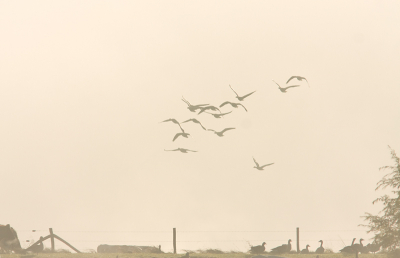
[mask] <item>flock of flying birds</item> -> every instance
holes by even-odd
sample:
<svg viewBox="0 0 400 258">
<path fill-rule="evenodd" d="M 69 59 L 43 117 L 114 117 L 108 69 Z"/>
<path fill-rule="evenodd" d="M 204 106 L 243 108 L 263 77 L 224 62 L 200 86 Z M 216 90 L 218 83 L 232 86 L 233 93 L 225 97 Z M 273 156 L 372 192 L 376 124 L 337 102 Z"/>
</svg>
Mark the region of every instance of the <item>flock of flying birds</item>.
<svg viewBox="0 0 400 258">
<path fill-rule="evenodd" d="M 212 105 L 206 104 L 201 104 L 193 105 L 182 96 L 182 101 L 186 103 L 189 111 L 194 112 L 198 111 L 198 115 L 205 113 L 209 114 L 213 116 L 218 119 L 231 113 L 232 113 L 232 110 L 228 112 L 222 113 L 219 108 L 229 105 L 234 108 L 243 108 L 246 112 L 248 111 L 243 104 L 227 101 L 224 102 L 217 107 Z M 181 124 L 191 122 L 198 124 L 203 130 L 207 131 L 211 131 L 215 133 L 218 137 L 223 137 L 225 132 L 232 130 L 237 129 L 233 127 L 229 127 L 219 131 L 212 129 L 207 129 L 202 125 L 200 121 L 195 118 L 191 118 L 186 120 L 182 122 L 178 122 L 175 118 L 171 118 L 165 120 L 159 123 L 167 122 L 171 122 L 178 125 L 181 131 L 181 132 L 176 133 L 172 140 L 173 142 L 179 138 L 187 138 L 191 135 L 182 128 Z M 235 90 L 229 85 L 231 89 L 235 94 L 237 99 L 241 102 L 251 95 L 257 91 L 253 91 L 243 96 L 239 96 Z M 278 83 L 272 80 L 276 85 L 277 83 L 278 88 L 282 93 L 286 93 L 288 89 L 301 86 L 299 85 L 293 85 L 285 87 L 281 87 Z M 254 168 L 259 170 L 263 170 L 267 166 L 273 165 L 275 163 L 271 163 L 260 166 L 258 162 L 253 158 L 255 164 Z M 180 151 L 181 153 L 196 152 L 198 151 L 183 148 L 176 148 L 178 149 L 166 150 L 163 151 Z M 308 82 L 306 78 L 301 76 L 291 76 L 286 83 L 287 85 L 292 79 L 296 79 L 299 81 L 305 80 L 309 86 Z"/>
</svg>

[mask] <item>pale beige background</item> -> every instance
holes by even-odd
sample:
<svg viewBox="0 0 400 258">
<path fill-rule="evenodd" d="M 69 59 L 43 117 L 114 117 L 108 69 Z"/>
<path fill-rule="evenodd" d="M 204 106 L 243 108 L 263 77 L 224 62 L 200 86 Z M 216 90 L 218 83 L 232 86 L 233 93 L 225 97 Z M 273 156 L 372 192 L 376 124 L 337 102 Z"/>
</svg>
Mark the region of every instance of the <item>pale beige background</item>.
<svg viewBox="0 0 400 258">
<path fill-rule="evenodd" d="M 25 248 L 27 239 L 37 239 L 50 228 L 80 249 L 96 248 L 101 243 L 117 244 L 162 245 L 164 251 L 171 251 L 172 229 L 177 227 L 179 241 L 178 249 L 216 248 L 245 251 L 248 247 L 247 241 L 254 245 L 267 241 L 267 250 L 295 238 L 295 227 L 301 228 L 301 249 L 308 243 L 314 251 L 322 238 L 325 247 L 337 251 L 356 237 L 370 238 L 359 225 L 364 212 L 378 212 L 371 202 L 384 192 L 374 192 L 375 184 L 385 173 L 377 171 L 380 166 L 392 164 L 388 144 L 400 154 L 400 86 L 399 82 L 400 54 L 400 1 L 291 1 L 0 1 L 0 116 L 1 224 L 11 224 L 18 232 Z M 193 104 L 206 103 L 218 105 L 227 100 L 236 100 L 229 84 L 240 94 L 258 91 L 243 102 L 249 112 L 237 109 L 223 119 L 217 120 L 207 114 L 196 115 L 187 110 L 182 95 Z M 218 130 L 228 127 L 236 127 L 221 138 L 190 123 L 183 125 L 190 137 L 171 140 L 180 129 L 172 123 L 158 123 L 169 118 L 184 119 L 197 118 L 207 127 Z M 306 82 L 282 95 L 271 79 L 283 85 L 292 74 L 308 77 L 310 88 Z M 276 162 L 264 171 L 255 170 L 252 155 L 262 164 Z M 189 148 L 199 152 L 187 154 L 162 151 L 179 147 Z M 181 231 L 283 231 L 279 232 L 204 232 L 190 233 Z M 124 232 L 120 231 L 164 231 L 160 232 Z"/>
</svg>

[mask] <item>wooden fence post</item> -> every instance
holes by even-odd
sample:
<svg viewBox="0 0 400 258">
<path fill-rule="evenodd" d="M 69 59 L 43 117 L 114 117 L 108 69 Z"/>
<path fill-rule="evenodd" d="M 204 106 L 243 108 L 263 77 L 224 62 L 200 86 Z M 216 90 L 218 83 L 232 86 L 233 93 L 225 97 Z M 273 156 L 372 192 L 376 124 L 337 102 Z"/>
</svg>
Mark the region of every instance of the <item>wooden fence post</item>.
<svg viewBox="0 0 400 258">
<path fill-rule="evenodd" d="M 173 228 L 173 242 L 174 254 L 176 254 L 176 228 Z"/>
<path fill-rule="evenodd" d="M 300 251 L 299 240 L 299 227 L 297 227 L 297 253 L 301 252 Z"/>
<path fill-rule="evenodd" d="M 49 228 L 50 235 L 51 241 L 51 248 L 52 252 L 56 252 L 55 251 L 54 236 L 52 228 Z"/>
</svg>

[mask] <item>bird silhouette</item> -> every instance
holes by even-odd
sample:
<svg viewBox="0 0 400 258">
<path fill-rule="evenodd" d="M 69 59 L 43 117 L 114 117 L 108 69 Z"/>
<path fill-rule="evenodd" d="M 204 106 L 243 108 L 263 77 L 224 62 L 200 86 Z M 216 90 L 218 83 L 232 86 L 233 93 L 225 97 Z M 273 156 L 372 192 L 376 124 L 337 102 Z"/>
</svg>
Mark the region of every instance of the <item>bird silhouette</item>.
<svg viewBox="0 0 400 258">
<path fill-rule="evenodd" d="M 280 246 L 276 247 L 272 249 L 271 248 L 271 253 L 283 253 L 290 252 L 291 248 L 291 239 L 289 239 L 288 242 L 288 244 L 284 244 Z"/>
<path fill-rule="evenodd" d="M 227 104 L 230 104 L 232 107 L 237 108 L 239 107 L 237 106 L 242 106 L 245 110 L 247 113 L 247 109 L 240 103 L 234 103 L 227 101 L 223 103 L 219 106 L 222 107 Z"/>
<path fill-rule="evenodd" d="M 358 252 L 357 253 L 362 251 L 363 246 L 362 241 L 365 240 L 361 238 L 360 241 L 360 243 L 358 244 L 353 244 L 352 248 L 353 247 L 354 252 Z"/>
<path fill-rule="evenodd" d="M 184 131 L 183 129 L 181 133 L 178 133 L 174 136 L 173 141 L 174 141 L 180 136 L 184 136 L 182 137 L 189 138 L 187 137 L 191 134 L 184 132 Z"/>
<path fill-rule="evenodd" d="M 263 253 L 265 251 L 265 247 L 266 243 L 264 242 L 263 241 L 262 245 L 255 246 L 251 246 L 250 251 L 250 253 L 257 254 Z"/>
<path fill-rule="evenodd" d="M 211 105 L 209 106 L 199 108 L 201 109 L 198 114 L 202 114 L 201 113 L 206 111 L 207 110 L 217 111 L 218 110 L 221 114 L 221 111 L 216 107 Z"/>
<path fill-rule="evenodd" d="M 223 137 L 224 136 L 223 133 L 229 130 L 236 129 L 234 128 L 225 128 L 225 129 L 219 132 L 216 131 L 212 129 L 208 129 L 208 131 L 212 131 L 220 137 Z"/>
<path fill-rule="evenodd" d="M 381 247 L 382 246 L 378 244 L 374 244 L 368 243 L 370 244 L 366 245 L 368 252 L 373 252 L 375 255 L 375 252 L 379 251 Z"/>
<path fill-rule="evenodd" d="M 192 112 L 196 112 L 197 109 L 200 109 L 202 106 L 206 106 L 210 104 L 203 104 L 193 105 L 182 96 L 182 101 L 184 101 L 188 106 L 187 108 Z"/>
<path fill-rule="evenodd" d="M 305 249 L 301 250 L 301 253 L 305 254 L 303 253 L 309 253 L 309 249 L 307 248 L 311 247 L 307 244 Z"/>
<path fill-rule="evenodd" d="M 164 151 L 179 151 L 183 153 L 188 153 L 188 151 L 194 152 L 198 152 L 196 151 L 183 148 L 176 148 L 178 149 L 170 150 L 165 150 L 164 148 Z"/>
<path fill-rule="evenodd" d="M 297 87 L 301 85 L 294 85 L 282 88 L 278 83 L 273 80 L 271 81 L 274 81 L 278 86 L 280 91 L 284 93 L 286 93 L 287 89 L 294 87 Z"/>
<path fill-rule="evenodd" d="M 179 125 L 179 126 L 181 129 L 183 133 L 183 129 L 180 124 L 176 119 L 172 118 L 165 120 L 160 122 L 160 123 L 165 122 L 172 122 L 178 125 Z"/>
<path fill-rule="evenodd" d="M 321 242 L 320 247 L 317 248 L 315 252 L 316 253 L 320 254 L 324 253 L 323 240 L 321 240 L 317 242 Z"/>
<path fill-rule="evenodd" d="M 243 96 L 239 96 L 236 92 L 231 86 L 230 84 L 229 86 L 236 95 L 236 97 L 239 101 L 243 101 L 244 99 L 254 93 L 256 91 L 254 91 Z"/>
<path fill-rule="evenodd" d="M 253 156 L 254 163 L 255 161 L 256 166 L 253 167 L 259 170 L 264 170 L 264 167 L 274 164 L 275 163 L 271 163 L 261 166 L 260 167 L 258 163 L 254 158 Z"/>
<path fill-rule="evenodd" d="M 41 237 L 40 238 L 39 243 L 35 244 L 31 246 L 26 249 L 27 251 L 31 251 L 33 253 L 39 253 L 43 251 L 44 250 L 43 239 L 45 238 Z"/>
<path fill-rule="evenodd" d="M 291 76 L 286 83 L 286 84 L 293 79 L 296 79 L 300 81 L 305 80 L 307 83 L 309 87 L 309 84 L 306 78 L 301 76 Z"/>
<path fill-rule="evenodd" d="M 356 239 L 357 238 L 353 238 L 352 244 L 350 246 L 346 246 L 340 250 L 338 251 L 348 253 L 353 253 L 355 252 L 353 248 L 354 243 Z"/>
<path fill-rule="evenodd" d="M 223 117 L 223 116 L 228 114 L 232 112 L 231 110 L 230 112 L 224 113 L 216 113 L 204 112 L 212 115 L 216 118 L 220 118 Z"/>
<path fill-rule="evenodd" d="M 196 119 L 192 118 L 190 119 L 189 119 L 185 121 L 181 122 L 184 123 L 191 121 L 198 124 L 205 130 L 207 129 L 201 124 L 201 122 Z"/>
</svg>

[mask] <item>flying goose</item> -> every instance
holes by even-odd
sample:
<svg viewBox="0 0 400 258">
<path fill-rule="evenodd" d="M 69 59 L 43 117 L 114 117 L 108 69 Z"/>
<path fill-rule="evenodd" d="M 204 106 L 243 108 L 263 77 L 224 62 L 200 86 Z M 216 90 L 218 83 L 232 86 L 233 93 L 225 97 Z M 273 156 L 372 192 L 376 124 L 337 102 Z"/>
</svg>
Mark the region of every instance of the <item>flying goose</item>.
<svg viewBox="0 0 400 258">
<path fill-rule="evenodd" d="M 215 113 L 205 112 L 206 113 L 213 115 L 215 118 L 221 118 L 223 116 L 228 114 L 232 112 L 231 110 L 230 112 L 224 113 L 217 113 L 213 114 Z"/>
<path fill-rule="evenodd" d="M 210 105 L 211 106 L 201 107 L 199 108 L 201 109 L 198 114 L 202 114 L 201 113 L 206 111 L 207 110 L 217 111 L 218 110 L 221 114 L 221 112 L 217 107 Z"/>
<path fill-rule="evenodd" d="M 182 132 L 180 133 L 178 133 L 174 136 L 173 141 L 174 141 L 180 136 L 184 136 L 182 137 L 189 138 L 187 137 L 191 134 L 188 133 L 185 133 L 183 129 L 182 128 Z"/>
<path fill-rule="evenodd" d="M 301 250 L 301 253 L 305 254 L 303 253 L 309 253 L 309 249 L 307 248 L 311 247 L 307 244 L 305 249 Z"/>
<path fill-rule="evenodd" d="M 183 130 L 180 124 L 176 119 L 172 118 L 165 120 L 160 122 L 160 123 L 165 122 L 169 122 L 169 121 L 174 123 L 178 125 L 179 125 L 179 126 L 181 129 L 183 133 Z"/>
<path fill-rule="evenodd" d="M 253 156 L 254 163 L 255 161 L 256 166 L 253 167 L 259 170 L 264 170 L 264 167 L 274 164 L 275 163 L 270 163 L 262 166 L 260 167 L 256 160 L 254 158 Z"/>
<path fill-rule="evenodd" d="M 208 129 L 208 131 L 212 131 L 220 137 L 223 137 L 224 136 L 223 133 L 229 130 L 236 129 L 234 128 L 225 128 L 225 129 L 219 132 L 216 131 L 212 129 Z"/>
<path fill-rule="evenodd" d="M 272 249 L 271 248 L 271 253 L 283 253 L 290 252 L 291 248 L 291 239 L 289 239 L 288 242 L 288 244 L 284 244 L 280 246 L 276 247 Z"/>
<path fill-rule="evenodd" d="M 170 150 L 165 150 L 164 148 L 164 151 L 179 151 L 183 153 L 188 153 L 188 151 L 194 152 L 198 152 L 197 151 L 181 148 L 176 148 L 178 149 Z"/>
<path fill-rule="evenodd" d="M 263 241 L 262 245 L 255 246 L 251 246 L 250 253 L 256 254 L 263 253 L 265 251 L 265 247 L 266 243 L 264 242 Z"/>
<path fill-rule="evenodd" d="M 234 103 L 227 101 L 223 103 L 218 107 L 221 107 L 227 104 L 230 104 L 232 107 L 237 108 L 239 107 L 237 106 L 242 106 L 245 110 L 247 113 L 247 109 L 240 103 Z"/>
<path fill-rule="evenodd" d="M 290 80 L 295 79 L 299 80 L 300 81 L 305 80 L 307 83 L 309 87 L 309 84 L 306 78 L 301 76 L 291 76 L 286 83 L 287 84 Z"/>
<path fill-rule="evenodd" d="M 315 252 L 316 253 L 320 254 L 324 253 L 323 240 L 321 240 L 317 242 L 321 242 L 320 247 L 317 248 Z"/>
<path fill-rule="evenodd" d="M 236 97 L 239 101 L 243 101 L 244 99 L 254 93 L 255 91 L 252 92 L 240 97 L 236 92 L 231 86 L 230 84 L 229 86 L 236 95 Z"/>
<path fill-rule="evenodd" d="M 195 112 L 198 108 L 199 110 L 202 106 L 206 106 L 209 104 L 201 104 L 195 105 L 191 105 L 189 101 L 187 101 L 182 95 L 182 101 L 183 101 L 189 106 L 187 107 L 191 112 Z"/>
<path fill-rule="evenodd" d="M 207 129 L 200 123 L 201 122 L 196 119 L 192 118 L 193 119 L 188 119 L 188 120 L 181 122 L 184 123 L 191 121 L 198 124 L 205 130 Z"/>
<path fill-rule="evenodd" d="M 287 89 L 294 87 L 297 87 L 301 85 L 294 85 L 283 88 L 281 87 L 280 86 L 278 83 L 273 80 L 271 81 L 273 81 L 278 85 L 279 89 L 282 93 L 286 93 Z"/>
</svg>

